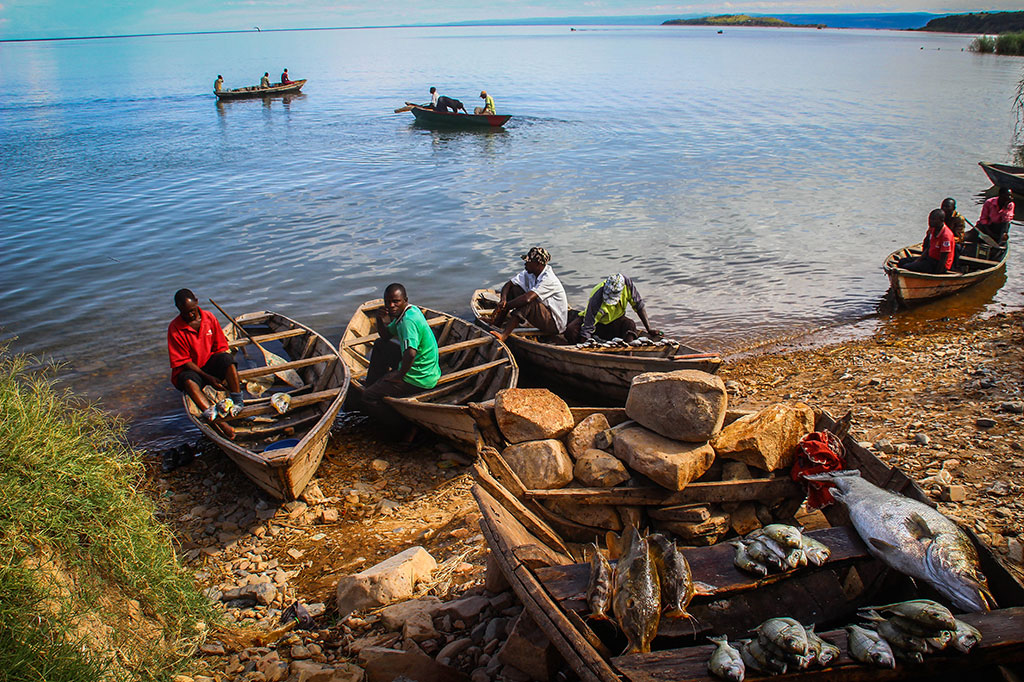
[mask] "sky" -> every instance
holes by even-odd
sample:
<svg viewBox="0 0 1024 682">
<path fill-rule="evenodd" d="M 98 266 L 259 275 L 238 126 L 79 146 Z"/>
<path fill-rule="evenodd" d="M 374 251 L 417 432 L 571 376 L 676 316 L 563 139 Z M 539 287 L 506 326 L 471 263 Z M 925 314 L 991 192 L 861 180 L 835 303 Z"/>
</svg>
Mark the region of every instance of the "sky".
<svg viewBox="0 0 1024 682">
<path fill-rule="evenodd" d="M 972 11 L 1020 10 L 1020 0 L 988 0 L 994 3 L 983 8 L 951 4 L 949 0 L 697 0 L 671 3 L 632 0 L 432 0 L 227 0 L 222 2 L 203 0 L 0 0 L 0 39 L 17 39 L 232 30 L 251 30 L 255 25 L 265 29 L 380 26 L 555 17 L 646 15 L 700 16 L 706 14 L 751 12 L 756 13 L 909 12 L 958 13 Z"/>
</svg>

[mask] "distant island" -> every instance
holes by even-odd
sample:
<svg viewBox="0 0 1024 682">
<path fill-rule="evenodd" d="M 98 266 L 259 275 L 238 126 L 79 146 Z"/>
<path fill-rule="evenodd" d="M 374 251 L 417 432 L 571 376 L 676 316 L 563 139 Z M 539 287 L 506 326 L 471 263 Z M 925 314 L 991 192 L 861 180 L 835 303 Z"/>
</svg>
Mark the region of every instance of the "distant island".
<svg viewBox="0 0 1024 682">
<path fill-rule="evenodd" d="M 1024 10 L 1015 12 L 991 12 L 948 15 L 930 20 L 920 31 L 977 34 L 996 34 L 1024 32 Z"/>
<path fill-rule="evenodd" d="M 709 16 L 691 19 L 672 19 L 664 21 L 662 25 L 712 26 L 744 26 L 767 27 L 784 27 L 825 28 L 826 24 L 793 24 L 774 17 L 754 17 L 742 14 L 735 15 L 725 15 Z"/>
</svg>

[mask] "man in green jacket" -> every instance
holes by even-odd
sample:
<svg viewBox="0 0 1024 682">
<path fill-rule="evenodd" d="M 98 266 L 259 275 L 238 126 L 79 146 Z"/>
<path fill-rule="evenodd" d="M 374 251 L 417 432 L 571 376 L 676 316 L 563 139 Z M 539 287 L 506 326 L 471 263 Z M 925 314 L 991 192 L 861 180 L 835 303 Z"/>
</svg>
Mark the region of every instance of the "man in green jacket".
<svg viewBox="0 0 1024 682">
<path fill-rule="evenodd" d="M 653 330 L 647 317 L 643 300 L 633 281 L 619 272 L 610 276 L 593 288 L 586 309 L 568 323 L 564 332 L 565 339 L 571 343 L 579 343 L 589 341 L 593 336 L 606 340 L 620 338 L 628 342 L 639 338 L 636 323 L 625 315 L 627 305 L 633 308 L 641 320 L 649 336 L 657 338 L 661 336 L 661 331 Z"/>
<path fill-rule="evenodd" d="M 441 375 L 437 342 L 433 332 L 420 309 L 409 304 L 405 287 L 399 283 L 392 283 L 385 289 L 383 306 L 376 318 L 376 326 L 379 337 L 372 348 L 362 399 L 364 411 L 383 426 L 400 427 L 405 421 L 384 401 L 385 397 L 406 397 L 435 387 Z"/>
</svg>

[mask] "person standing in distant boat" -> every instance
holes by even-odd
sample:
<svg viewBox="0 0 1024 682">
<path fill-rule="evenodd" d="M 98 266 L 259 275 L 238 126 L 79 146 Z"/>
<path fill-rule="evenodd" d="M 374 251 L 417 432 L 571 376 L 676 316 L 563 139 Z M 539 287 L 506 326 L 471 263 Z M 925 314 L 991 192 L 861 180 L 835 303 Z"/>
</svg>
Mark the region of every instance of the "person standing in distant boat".
<svg viewBox="0 0 1024 682">
<path fill-rule="evenodd" d="M 400 427 L 405 421 L 384 401 L 385 397 L 407 397 L 435 387 L 441 375 L 436 337 L 419 308 L 409 304 L 405 287 L 399 283 L 392 283 L 384 290 L 384 302 L 376 317 L 376 328 L 378 335 L 370 354 L 362 400 L 364 411 L 383 426 Z"/>
<path fill-rule="evenodd" d="M 287 68 L 286 67 L 281 75 L 281 84 L 286 85 L 292 83 L 289 77 Z"/>
<path fill-rule="evenodd" d="M 625 314 L 628 305 L 636 312 L 647 331 L 649 336 L 657 338 L 661 336 L 660 332 L 652 328 L 646 314 L 644 302 L 633 281 L 619 272 L 608 277 L 592 289 L 586 310 L 569 322 L 564 332 L 565 339 L 573 344 L 587 341 L 595 336 L 605 340 L 620 338 L 628 342 L 635 340 L 639 336 L 636 323 Z"/>
<path fill-rule="evenodd" d="M 218 75 L 215 81 L 214 85 L 214 89 L 215 93 L 221 92 L 223 88 L 224 82 L 222 75 Z"/>
<path fill-rule="evenodd" d="M 462 102 L 459 100 L 442 95 L 438 97 L 437 103 L 434 110 L 445 112 L 458 113 L 460 110 L 464 113 L 468 113 L 465 108 Z"/>
<path fill-rule="evenodd" d="M 485 91 L 481 91 L 479 96 L 483 99 L 485 103 L 483 107 L 475 107 L 474 113 L 478 115 L 484 114 L 487 115 L 495 115 L 495 106 L 493 98 Z"/>
<path fill-rule="evenodd" d="M 269 72 L 265 72 L 260 82 L 260 88 L 267 88 L 271 87 L 270 82 L 269 76 Z"/>
<path fill-rule="evenodd" d="M 524 269 L 507 282 L 501 290 L 499 303 L 491 320 L 492 325 L 501 328 L 501 332 L 490 332 L 502 341 L 506 340 L 515 328 L 523 323 L 528 323 L 546 335 L 553 336 L 565 331 L 568 314 L 568 302 L 563 286 L 549 265 L 552 256 L 542 247 L 534 247 L 521 257 L 524 262 Z"/>
<path fill-rule="evenodd" d="M 431 86 L 429 91 L 431 95 L 431 102 L 429 108 L 437 110 L 438 106 L 439 95 L 437 92 L 436 87 Z"/>
<path fill-rule="evenodd" d="M 1005 187 L 1000 187 L 997 196 L 985 201 L 979 218 L 974 229 L 967 236 L 968 241 L 983 241 L 978 234 L 979 230 L 1002 246 L 1007 241 L 1010 224 L 1014 217 L 1015 207 L 1010 189 Z"/>
<path fill-rule="evenodd" d="M 897 262 L 897 267 L 905 270 L 933 274 L 945 274 L 952 266 L 955 253 L 954 245 L 955 241 L 951 229 L 944 223 L 945 215 L 942 208 L 931 210 L 928 219 L 929 226 L 922 255 L 918 257 L 906 257 Z"/>
</svg>

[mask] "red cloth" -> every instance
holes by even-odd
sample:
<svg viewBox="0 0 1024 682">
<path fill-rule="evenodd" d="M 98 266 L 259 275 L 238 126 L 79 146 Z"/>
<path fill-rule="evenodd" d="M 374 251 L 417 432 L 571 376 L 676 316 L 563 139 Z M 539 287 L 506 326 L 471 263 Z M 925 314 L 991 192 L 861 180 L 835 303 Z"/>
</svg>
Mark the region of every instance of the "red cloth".
<svg viewBox="0 0 1024 682">
<path fill-rule="evenodd" d="M 798 453 L 791 470 L 791 479 L 796 482 L 803 483 L 807 491 L 806 506 L 810 509 L 818 509 L 834 502 L 831 491 L 834 484 L 828 481 L 820 481 L 806 480 L 804 476 L 843 470 L 846 464 L 845 451 L 839 438 L 827 430 L 822 432 L 813 432 L 804 437 L 798 445 Z"/>
<path fill-rule="evenodd" d="M 213 354 L 228 351 L 228 342 L 214 315 L 207 311 L 200 309 L 201 322 L 199 330 L 194 329 L 179 316 L 174 317 L 168 328 L 167 337 L 169 358 L 172 371 L 171 382 L 174 386 L 178 375 L 184 369 L 184 365 L 191 361 L 201 368 L 205 366 Z"/>
<path fill-rule="evenodd" d="M 943 264 L 947 271 L 952 267 L 954 256 L 954 237 L 952 232 L 949 227 L 943 224 L 937 233 L 933 230 L 929 229 L 929 237 L 928 256 L 933 259 Z"/>
</svg>

